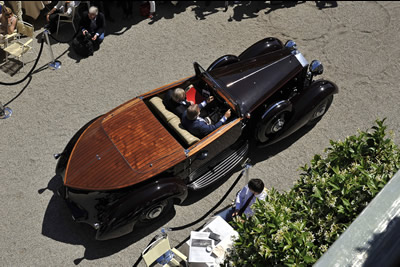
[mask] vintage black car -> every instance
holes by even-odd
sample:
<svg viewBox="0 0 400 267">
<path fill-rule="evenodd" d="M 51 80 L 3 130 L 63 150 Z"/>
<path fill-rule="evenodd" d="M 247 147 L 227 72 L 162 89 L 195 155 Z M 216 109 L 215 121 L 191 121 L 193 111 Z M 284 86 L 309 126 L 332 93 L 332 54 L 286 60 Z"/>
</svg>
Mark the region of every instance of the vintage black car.
<svg viewBox="0 0 400 267">
<path fill-rule="evenodd" d="M 226 55 L 219 58 L 205 70 L 198 63 L 194 63 L 195 75 L 175 82 L 141 95 L 90 121 L 74 135 L 62 153 L 54 156 L 59 159 L 55 172 L 63 178 L 63 185 L 59 191 L 71 210 L 74 220 L 90 224 L 97 230 L 96 238 L 102 240 L 119 237 L 132 231 L 135 224 L 145 224 L 162 216 L 175 204 L 180 204 L 188 196 L 188 190 L 201 190 L 218 180 L 246 159 L 250 141 L 254 140 L 260 145 L 267 145 L 279 141 L 305 125 L 317 123 L 328 109 L 338 89 L 334 83 L 326 80 L 313 80 L 315 76 L 323 72 L 322 64 L 316 59 L 309 64 L 291 40 L 284 45 L 279 39 L 270 37 L 259 41 L 238 56 Z M 197 102 L 212 94 L 215 100 L 204 109 L 210 118 L 220 118 L 229 107 L 233 114 L 225 124 L 201 139 L 191 134 L 182 127 L 180 118 L 165 108 L 162 100 L 167 91 L 177 87 L 190 88 L 187 93 Z"/>
</svg>

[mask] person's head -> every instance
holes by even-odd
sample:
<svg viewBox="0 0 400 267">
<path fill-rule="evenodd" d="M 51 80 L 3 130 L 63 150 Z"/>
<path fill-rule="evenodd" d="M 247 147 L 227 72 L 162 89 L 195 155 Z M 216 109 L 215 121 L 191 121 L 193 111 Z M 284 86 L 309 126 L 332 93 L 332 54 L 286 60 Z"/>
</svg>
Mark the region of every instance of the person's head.
<svg viewBox="0 0 400 267">
<path fill-rule="evenodd" d="M 185 91 L 181 88 L 177 88 L 173 91 L 172 96 L 172 98 L 174 102 L 179 103 L 182 101 L 186 100 L 186 95 Z"/>
<path fill-rule="evenodd" d="M 264 184 L 262 180 L 257 178 L 253 179 L 251 179 L 248 184 L 249 189 L 256 195 L 261 194 L 264 188 Z"/>
<path fill-rule="evenodd" d="M 4 6 L 2 8 L 2 12 L 3 16 L 5 16 L 7 18 L 11 17 L 12 15 L 13 17 L 13 13 L 11 9 L 11 8 Z"/>
<path fill-rule="evenodd" d="M 187 119 L 191 120 L 195 120 L 198 116 L 200 113 L 200 109 L 198 105 L 196 104 L 192 105 L 187 108 Z"/>
<path fill-rule="evenodd" d="M 89 8 L 88 15 L 91 20 L 93 20 L 98 14 L 98 8 L 94 6 L 92 6 Z"/>
</svg>

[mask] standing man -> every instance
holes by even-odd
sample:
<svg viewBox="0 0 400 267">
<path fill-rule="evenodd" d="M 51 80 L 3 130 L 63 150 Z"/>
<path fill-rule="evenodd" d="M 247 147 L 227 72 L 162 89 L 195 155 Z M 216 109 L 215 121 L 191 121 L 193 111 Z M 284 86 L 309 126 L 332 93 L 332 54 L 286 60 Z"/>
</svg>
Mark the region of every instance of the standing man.
<svg viewBox="0 0 400 267">
<path fill-rule="evenodd" d="M 258 199 L 261 200 L 265 200 L 267 194 L 265 189 L 263 181 L 260 179 L 251 179 L 247 185 L 239 192 L 236 198 L 235 206 L 224 210 L 217 215 L 223 218 L 225 221 L 230 222 L 236 216 L 240 216 L 243 214 L 245 214 L 247 218 L 253 215 L 254 212 L 251 208 L 252 204 Z"/>
<path fill-rule="evenodd" d="M 94 45 L 95 50 L 99 48 L 99 46 L 104 39 L 105 27 L 105 19 L 104 15 L 100 12 L 99 12 L 97 7 L 93 6 L 91 6 L 88 12 L 84 12 L 81 19 L 79 24 L 82 31 L 83 35 L 90 34 L 92 40 Z"/>
</svg>

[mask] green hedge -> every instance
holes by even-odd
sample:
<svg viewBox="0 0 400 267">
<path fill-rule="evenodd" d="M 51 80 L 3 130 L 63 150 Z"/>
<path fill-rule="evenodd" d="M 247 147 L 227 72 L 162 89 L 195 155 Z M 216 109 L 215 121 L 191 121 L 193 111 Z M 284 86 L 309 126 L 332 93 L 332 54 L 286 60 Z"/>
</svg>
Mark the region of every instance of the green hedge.
<svg viewBox="0 0 400 267">
<path fill-rule="evenodd" d="M 370 132 L 359 131 L 358 136 L 351 136 L 342 141 L 330 142 L 331 146 L 325 150 L 325 156 L 315 155 L 311 162 L 311 166 L 304 165 L 300 178 L 289 192 L 280 193 L 273 189 L 269 190 L 265 201 L 257 201 L 254 205 L 254 216 L 247 220 L 240 219 L 232 222 L 240 235 L 224 264 L 232 266 L 305 266 L 313 264 L 345 230 L 398 170 L 400 166 L 400 156 L 399 149 L 390 138 L 386 138 L 386 127 L 383 120 L 378 120 Z"/>
</svg>

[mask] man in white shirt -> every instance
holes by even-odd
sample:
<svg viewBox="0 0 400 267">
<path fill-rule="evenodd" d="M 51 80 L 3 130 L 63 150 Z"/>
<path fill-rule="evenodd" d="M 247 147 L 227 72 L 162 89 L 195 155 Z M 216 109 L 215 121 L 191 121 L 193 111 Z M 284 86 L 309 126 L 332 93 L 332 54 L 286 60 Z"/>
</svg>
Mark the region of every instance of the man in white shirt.
<svg viewBox="0 0 400 267">
<path fill-rule="evenodd" d="M 58 1 L 56 5 L 50 10 L 46 16 L 46 21 L 47 19 L 48 24 L 45 25 L 45 29 L 46 28 L 52 33 L 56 31 L 59 14 L 65 14 L 71 16 L 72 14 L 73 8 L 81 1 Z"/>
<path fill-rule="evenodd" d="M 265 189 L 263 181 L 260 179 L 251 179 L 249 182 L 238 194 L 235 201 L 235 206 L 224 210 L 217 215 L 221 217 L 228 222 L 232 220 L 234 216 L 240 216 L 243 214 L 245 214 L 247 218 L 253 215 L 253 211 L 251 208 L 252 204 L 258 199 L 261 200 L 265 200 L 267 194 Z"/>
</svg>

